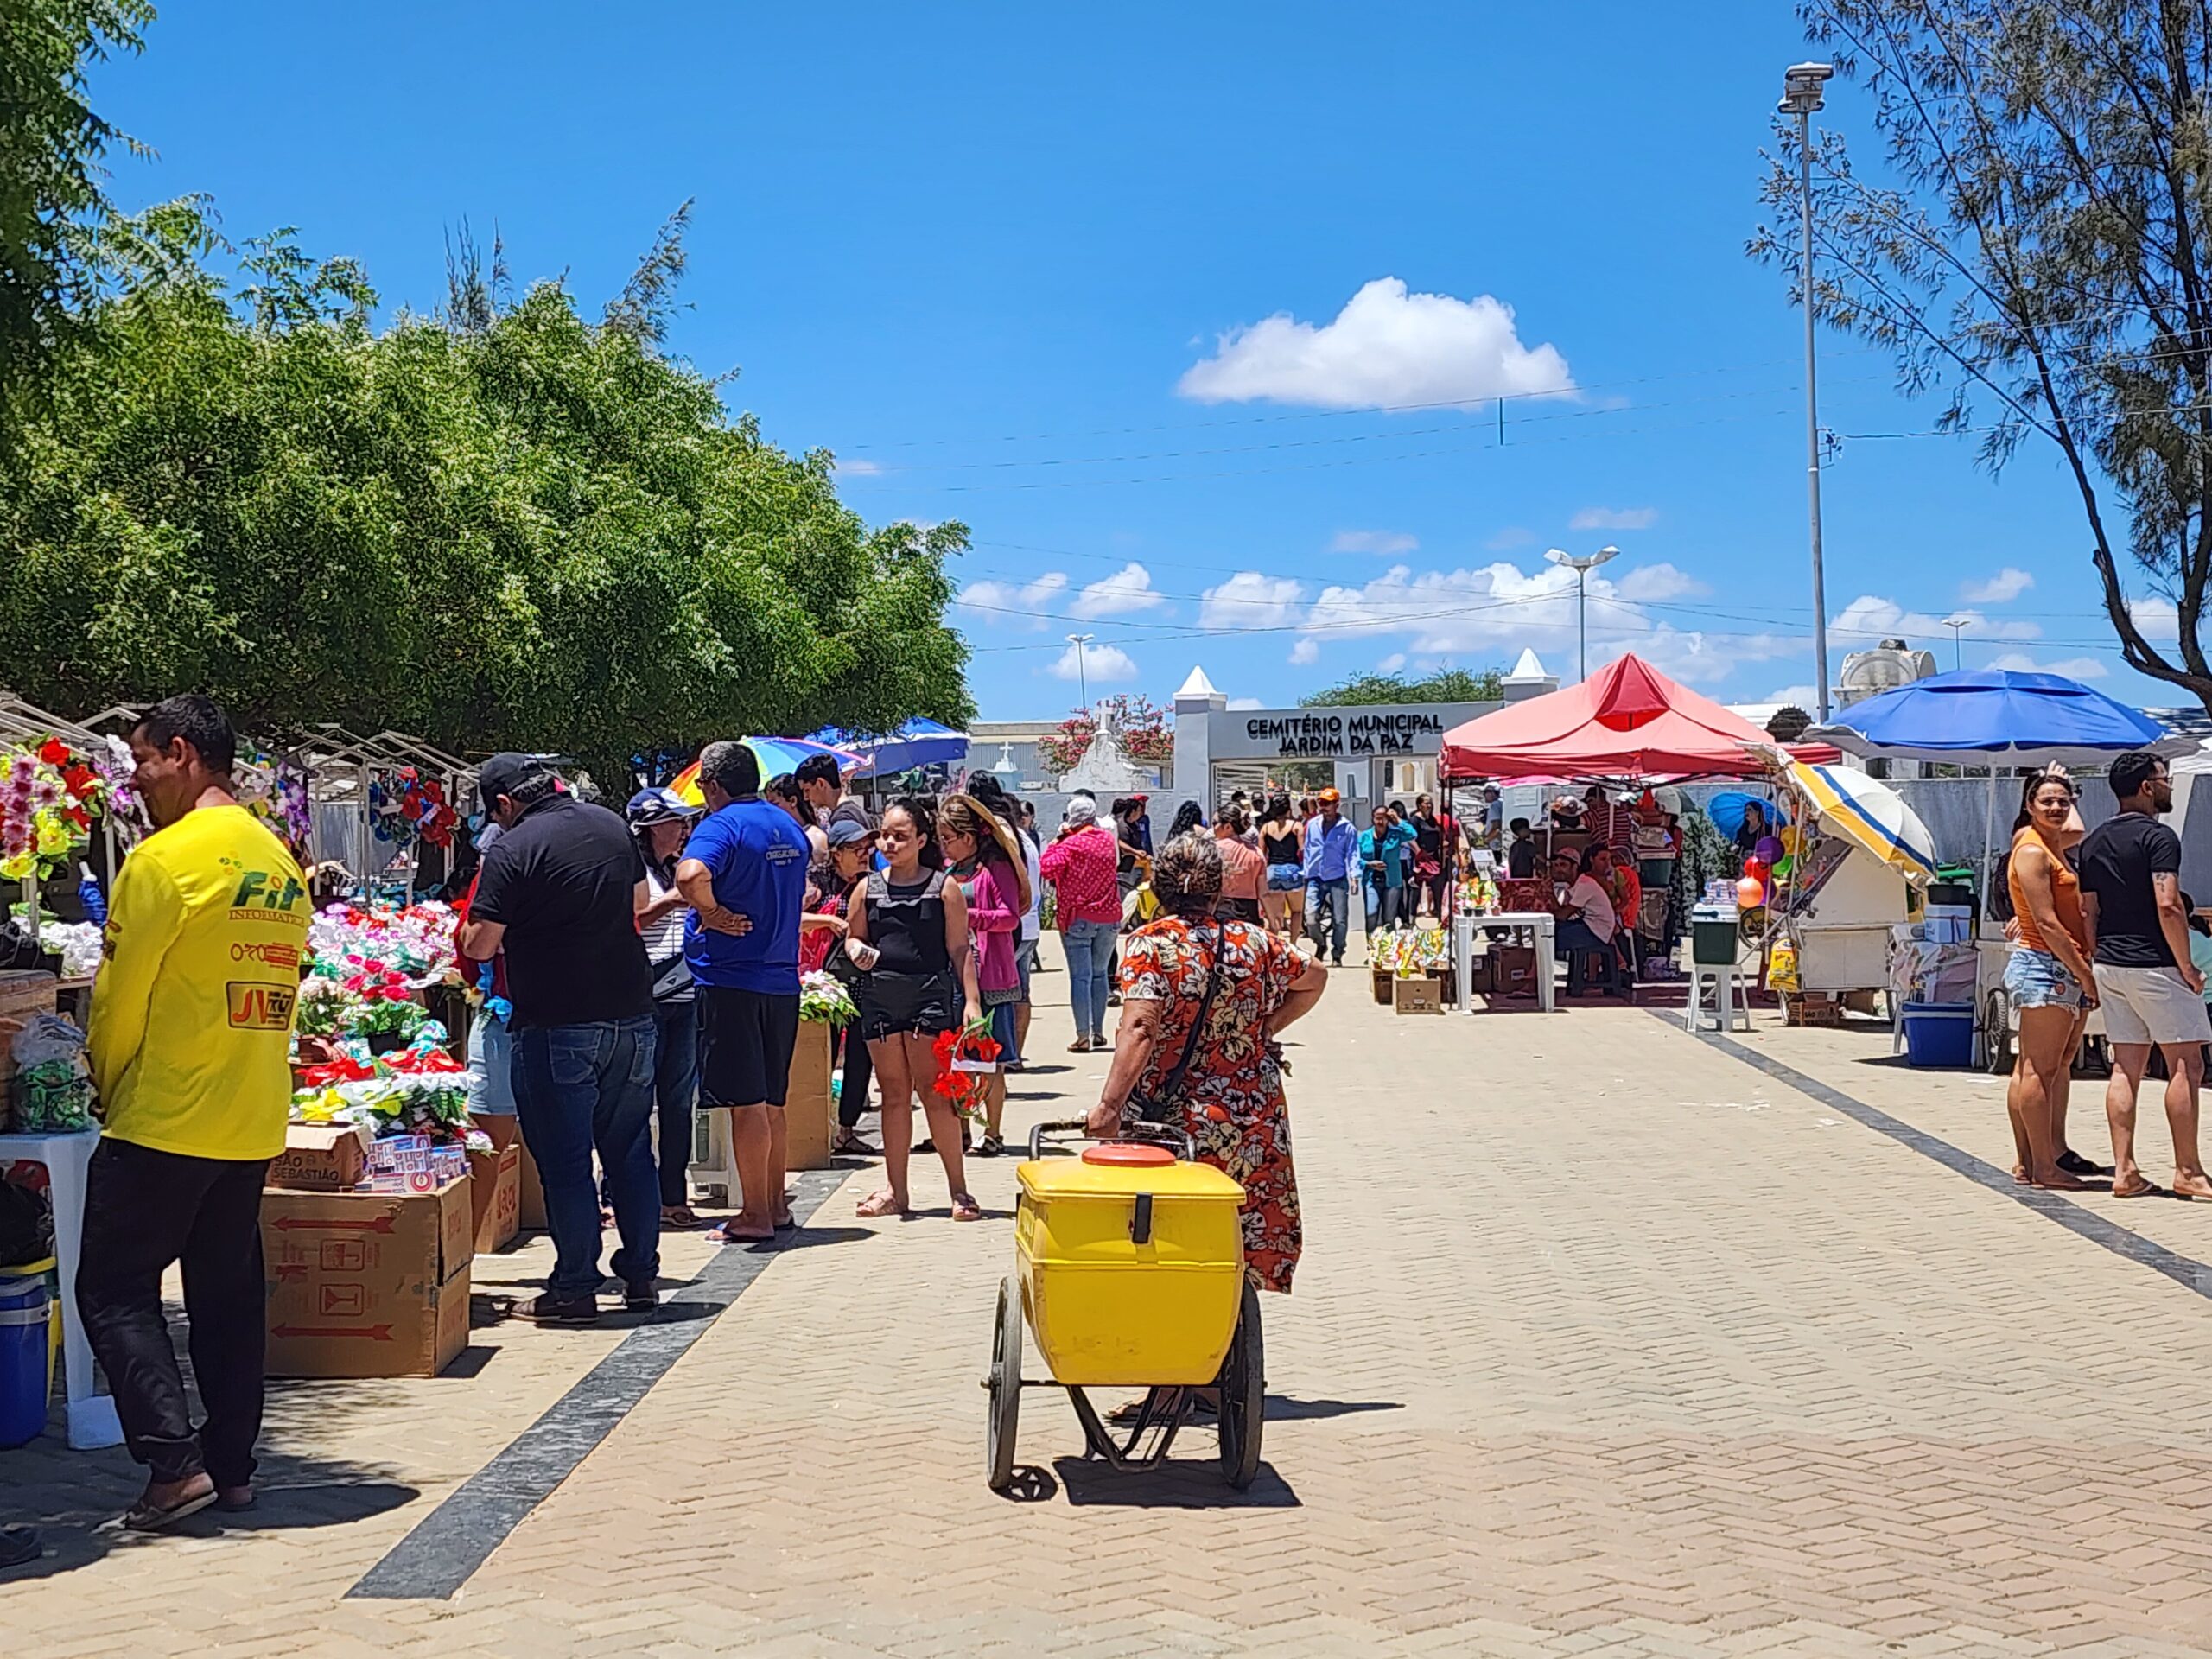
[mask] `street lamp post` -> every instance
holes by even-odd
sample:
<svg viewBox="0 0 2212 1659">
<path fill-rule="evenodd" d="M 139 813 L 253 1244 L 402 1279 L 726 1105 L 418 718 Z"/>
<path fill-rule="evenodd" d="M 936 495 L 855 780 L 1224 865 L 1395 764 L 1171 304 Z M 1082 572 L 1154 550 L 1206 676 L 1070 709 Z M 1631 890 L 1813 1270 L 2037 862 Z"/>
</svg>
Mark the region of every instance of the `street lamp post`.
<svg viewBox="0 0 2212 1659">
<path fill-rule="evenodd" d="M 1808 480 L 1818 721 L 1826 723 L 1830 713 L 1829 674 L 1827 650 L 1816 386 L 1813 261 L 1814 251 L 1809 116 L 1823 107 L 1823 84 L 1834 74 L 1832 65 L 1808 62 L 1792 66 L 1785 71 L 1785 89 L 1778 111 L 1797 117 L 1800 156 L 1802 246 L 1801 296 L 1804 316 L 1805 392 Z"/>
<path fill-rule="evenodd" d="M 1618 556 L 1619 549 L 1608 545 L 1588 556 L 1577 556 L 1556 548 L 1548 550 L 1546 556 L 1550 563 L 1575 571 L 1578 581 L 1578 679 L 1586 679 L 1586 576 L 1589 571 Z"/>
<path fill-rule="evenodd" d="M 1972 616 L 1961 613 L 1945 619 L 1942 625 L 1954 632 L 1955 649 L 1955 672 L 1962 667 L 1962 631 L 1975 620 Z"/>
<path fill-rule="evenodd" d="M 1085 647 L 1096 639 L 1095 633 L 1071 633 L 1065 637 L 1075 648 L 1078 671 L 1079 689 L 1083 706 L 1087 712 L 1090 708 L 1087 692 L 1087 674 L 1085 658 Z"/>
</svg>

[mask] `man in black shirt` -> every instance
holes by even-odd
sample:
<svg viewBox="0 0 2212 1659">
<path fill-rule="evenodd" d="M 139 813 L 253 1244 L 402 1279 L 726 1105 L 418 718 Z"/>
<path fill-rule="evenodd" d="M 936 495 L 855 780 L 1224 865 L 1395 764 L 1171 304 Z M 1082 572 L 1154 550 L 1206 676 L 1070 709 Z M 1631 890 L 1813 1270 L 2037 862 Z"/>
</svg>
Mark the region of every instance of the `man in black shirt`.
<svg viewBox="0 0 2212 1659">
<path fill-rule="evenodd" d="M 2212 1197 L 2198 1150 L 2198 1114 L 2205 1043 L 2212 1040 L 2212 1025 L 2202 998 L 2204 978 L 2191 964 L 2186 914 L 2179 888 L 2181 848 L 2177 836 L 2158 819 L 2171 807 L 2172 793 L 2166 761 L 2148 751 L 2132 751 L 2113 761 L 2107 774 L 2120 811 L 2086 836 L 2079 853 L 2082 914 L 2093 944 L 2093 964 L 2114 1063 L 2106 1101 L 2114 1148 L 2113 1195 L 2127 1198 L 2161 1192 L 2140 1171 L 2133 1151 L 2136 1096 L 2152 1043 L 2159 1046 L 2170 1071 L 2164 1097 L 2176 1160 L 2175 1192 L 2191 1197 Z"/>
<path fill-rule="evenodd" d="M 651 971 L 634 917 L 649 895 L 642 861 L 623 820 L 607 809 L 574 799 L 536 757 L 501 753 L 484 764 L 478 779 L 487 812 L 504 831 L 487 853 L 460 950 L 467 959 L 485 961 L 504 947 L 513 1027 L 512 1081 L 523 1137 L 538 1166 L 557 1258 L 544 1293 L 518 1312 L 543 1324 L 589 1325 L 597 1319 L 601 1229 L 591 1164 L 596 1148 L 622 1243 L 611 1264 L 626 1287 L 625 1306 L 639 1313 L 658 1306 L 659 1188 L 650 1142 L 655 1045 Z"/>
</svg>

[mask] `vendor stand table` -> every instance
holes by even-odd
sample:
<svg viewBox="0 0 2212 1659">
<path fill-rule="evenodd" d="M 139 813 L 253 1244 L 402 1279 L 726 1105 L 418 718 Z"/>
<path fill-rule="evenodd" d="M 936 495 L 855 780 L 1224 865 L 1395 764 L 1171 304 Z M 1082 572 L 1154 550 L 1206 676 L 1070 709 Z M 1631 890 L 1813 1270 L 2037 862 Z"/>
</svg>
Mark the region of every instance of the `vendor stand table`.
<svg viewBox="0 0 2212 1659">
<path fill-rule="evenodd" d="M 1475 929 L 1530 929 L 1536 941 L 1535 988 L 1540 1011 L 1551 1012 L 1554 1009 L 1555 919 L 1548 912 L 1517 912 L 1487 914 L 1459 913 L 1453 918 L 1452 960 L 1456 973 L 1458 1010 L 1471 1013 L 1471 971 Z"/>
<path fill-rule="evenodd" d="M 90 1160 L 101 1138 L 99 1129 L 71 1134 L 0 1134 L 0 1162 L 29 1161 L 41 1164 L 48 1171 L 53 1214 L 61 1315 L 68 1446 L 76 1450 L 99 1449 L 121 1444 L 124 1437 L 111 1397 L 95 1393 L 92 1357 L 78 1310 L 75 1294 Z"/>
</svg>

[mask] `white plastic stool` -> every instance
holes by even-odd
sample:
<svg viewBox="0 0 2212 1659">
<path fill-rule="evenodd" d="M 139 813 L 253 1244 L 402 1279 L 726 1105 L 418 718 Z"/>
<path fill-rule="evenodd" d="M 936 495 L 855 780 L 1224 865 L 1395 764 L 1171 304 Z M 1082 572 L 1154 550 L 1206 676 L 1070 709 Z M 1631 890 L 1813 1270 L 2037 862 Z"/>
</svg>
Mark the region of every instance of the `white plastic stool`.
<svg viewBox="0 0 2212 1659">
<path fill-rule="evenodd" d="M 73 1449 L 98 1449 L 120 1445 L 124 1438 L 112 1398 L 95 1392 L 92 1357 L 78 1309 L 74 1288 L 79 1259 L 89 1162 L 101 1136 L 94 1129 L 74 1134 L 36 1135 L 0 1135 L 0 1162 L 29 1161 L 41 1164 L 48 1171 L 53 1211 L 63 1335 L 63 1352 L 68 1446 Z"/>
<path fill-rule="evenodd" d="M 1719 1031 L 1749 1030 L 1750 1023 L 1743 996 L 1740 975 L 1733 965 L 1722 966 L 1696 963 L 1694 958 L 1689 964 L 1688 993 L 1686 1007 L 1686 1029 L 1694 1033 L 1701 1028 Z M 1707 986 L 1711 988 L 1713 1014 L 1710 1019 L 1703 1018 Z"/>
</svg>

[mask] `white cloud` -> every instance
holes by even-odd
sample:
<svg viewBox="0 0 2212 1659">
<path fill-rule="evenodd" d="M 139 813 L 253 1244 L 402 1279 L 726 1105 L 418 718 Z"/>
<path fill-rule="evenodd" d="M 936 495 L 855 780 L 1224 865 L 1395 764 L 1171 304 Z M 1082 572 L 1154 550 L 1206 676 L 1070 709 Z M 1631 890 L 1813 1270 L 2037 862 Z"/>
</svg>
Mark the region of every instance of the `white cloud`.
<svg viewBox="0 0 2212 1659">
<path fill-rule="evenodd" d="M 1710 588 L 1669 563 L 1641 566 L 1623 574 L 1615 585 L 1622 598 L 1633 601 L 1655 602 L 1707 594 Z"/>
<path fill-rule="evenodd" d="M 1376 531 L 1344 531 L 1338 533 L 1331 543 L 1330 551 L 1337 553 L 1366 553 L 1389 556 L 1411 552 L 1419 547 L 1418 537 L 1408 533 Z"/>
<path fill-rule="evenodd" d="M 2110 671 L 2107 664 L 2094 657 L 2082 656 L 2051 661 L 2038 661 L 2027 652 L 2013 652 L 2001 654 L 1991 659 L 1986 666 L 2005 671 L 2050 673 L 2078 681 L 2106 677 Z"/>
<path fill-rule="evenodd" d="M 1974 604 L 2005 604 L 2014 601 L 2035 585 L 2031 574 L 2007 565 L 1986 581 L 1965 582 L 1960 588 L 1960 596 L 1964 601 Z"/>
<path fill-rule="evenodd" d="M 2138 627 L 2153 645 L 2172 645 L 2177 643 L 2179 628 L 2177 609 L 2173 601 L 2165 598 L 2152 596 L 2130 601 L 2129 611 Z"/>
<path fill-rule="evenodd" d="M 835 469 L 839 477 L 849 478 L 874 477 L 882 475 L 887 469 L 880 463 L 862 458 L 840 459 L 835 462 Z"/>
<path fill-rule="evenodd" d="M 1379 660 L 1376 665 L 1378 671 L 1387 674 L 1395 673 L 1402 669 L 1406 664 L 1408 658 L 1406 652 L 1400 652 L 1391 653 Z"/>
<path fill-rule="evenodd" d="M 1796 684 L 1779 688 L 1758 701 L 1782 706 L 1796 706 L 1810 713 L 1815 708 L 1818 700 L 1816 689 L 1812 684 Z"/>
<path fill-rule="evenodd" d="M 1133 561 L 1112 575 L 1083 587 L 1071 608 L 1076 615 L 1088 620 L 1146 610 L 1164 603 L 1163 597 L 1152 588 L 1150 574 L 1143 564 Z"/>
<path fill-rule="evenodd" d="M 1014 626 L 1039 630 L 1058 617 L 1036 613 L 1048 613 L 1070 584 L 1065 573 L 1048 572 L 1023 585 L 989 579 L 967 584 L 955 598 L 956 606 L 976 613 L 980 621 L 996 627 Z"/>
<path fill-rule="evenodd" d="M 1293 665 L 1307 665 L 1318 661 L 1320 652 L 1318 642 L 1311 638 L 1300 638 L 1294 645 L 1287 659 Z"/>
<path fill-rule="evenodd" d="M 1255 570 L 1238 573 L 1204 592 L 1198 619 L 1200 626 L 1212 631 L 1286 626 L 1292 619 L 1294 609 L 1304 597 L 1304 585 L 1291 577 L 1271 577 Z"/>
<path fill-rule="evenodd" d="M 1391 276 L 1369 282 L 1349 300 L 1334 320 L 1319 327 L 1281 313 L 1218 336 L 1215 354 L 1192 365 L 1178 383 L 1179 395 L 1207 404 L 1266 399 L 1306 406 L 1343 409 L 1477 401 L 1509 394 L 1557 394 L 1573 390 L 1568 365 L 1553 346 L 1524 346 L 1517 336 L 1512 308 L 1487 294 L 1465 302 L 1446 295 L 1410 293 L 1403 281 Z"/>
<path fill-rule="evenodd" d="M 1126 652 L 1115 645 L 1094 644 L 1083 649 L 1071 643 L 1047 671 L 1055 677 L 1071 683 L 1085 683 L 1093 685 L 1134 680 L 1139 677 L 1136 664 Z"/>
<path fill-rule="evenodd" d="M 1257 697 L 1238 697 L 1229 700 L 1226 705 L 1227 711 L 1246 711 L 1262 709 L 1266 705 Z"/>
<path fill-rule="evenodd" d="M 1952 634 L 1942 619 L 1929 613 L 1909 611 L 1891 598 L 1861 594 L 1829 620 L 1832 649 L 1839 653 L 1869 648 L 1883 637 L 1903 637 L 1916 645 L 1948 644 Z M 1964 632 L 1967 642 L 1999 640 L 2023 641 L 2041 638 L 2041 626 L 2031 621 L 1992 618 L 1981 613 L 1967 610 L 1950 613 L 1969 620 Z"/>
<path fill-rule="evenodd" d="M 1318 633 L 1400 637 L 1408 656 L 1479 665 L 1510 663 L 1525 645 L 1571 676 L 1579 647 L 1573 573 L 1544 563 L 1529 571 L 1505 560 L 1478 568 L 1416 574 L 1402 564 L 1365 583 L 1330 585 L 1317 597 L 1304 620 Z M 1660 620 L 1599 571 L 1588 582 L 1589 660 L 1592 670 L 1630 650 L 1678 677 L 1700 683 L 1721 681 L 1743 664 L 1809 653 L 1803 635 L 1733 631 L 1713 634 L 1681 629 Z"/>
<path fill-rule="evenodd" d="M 1591 507 L 1578 511 L 1568 522 L 1570 529 L 1577 531 L 1637 531 L 1649 528 L 1658 518 L 1658 509 L 1647 507 L 1618 509 Z"/>
</svg>

